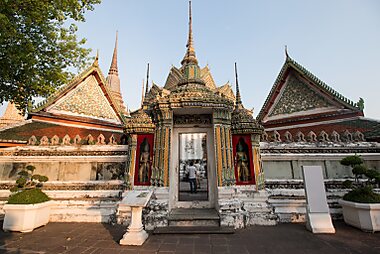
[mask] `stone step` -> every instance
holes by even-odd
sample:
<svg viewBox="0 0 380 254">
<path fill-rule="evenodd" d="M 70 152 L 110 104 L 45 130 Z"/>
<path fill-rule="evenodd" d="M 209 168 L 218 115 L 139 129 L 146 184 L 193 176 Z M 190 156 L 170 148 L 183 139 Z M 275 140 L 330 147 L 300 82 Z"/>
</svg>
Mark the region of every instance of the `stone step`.
<svg viewBox="0 0 380 254">
<path fill-rule="evenodd" d="M 234 228 L 230 227 L 208 226 L 207 227 L 201 226 L 195 226 L 191 227 L 187 226 L 172 226 L 168 227 L 162 227 L 156 228 L 153 232 L 153 234 L 231 234 L 235 233 L 235 232 Z"/>
<path fill-rule="evenodd" d="M 168 217 L 168 221 L 169 227 L 220 227 L 220 218 L 218 212 L 214 209 L 185 209 L 181 208 L 179 209 L 173 209 L 170 213 Z"/>
</svg>

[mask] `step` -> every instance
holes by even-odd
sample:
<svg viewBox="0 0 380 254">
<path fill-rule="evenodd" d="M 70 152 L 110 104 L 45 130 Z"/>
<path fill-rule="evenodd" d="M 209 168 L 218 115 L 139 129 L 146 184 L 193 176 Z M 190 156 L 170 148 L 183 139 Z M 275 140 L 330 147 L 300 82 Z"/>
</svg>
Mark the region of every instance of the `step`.
<svg viewBox="0 0 380 254">
<path fill-rule="evenodd" d="M 178 209 L 173 209 L 170 213 L 168 218 L 169 226 L 178 227 L 204 227 L 208 226 L 213 227 L 220 227 L 220 218 L 218 212 L 214 209 L 197 209 L 193 208 L 189 209 L 180 208 Z"/>
<path fill-rule="evenodd" d="M 187 226 L 181 227 L 183 226 L 172 226 L 168 227 L 162 227 L 156 228 L 153 232 L 153 234 L 231 234 L 235 233 L 235 232 L 234 228 L 230 227 L 209 226 L 206 227 L 202 226 L 195 226 L 191 227 Z"/>
</svg>

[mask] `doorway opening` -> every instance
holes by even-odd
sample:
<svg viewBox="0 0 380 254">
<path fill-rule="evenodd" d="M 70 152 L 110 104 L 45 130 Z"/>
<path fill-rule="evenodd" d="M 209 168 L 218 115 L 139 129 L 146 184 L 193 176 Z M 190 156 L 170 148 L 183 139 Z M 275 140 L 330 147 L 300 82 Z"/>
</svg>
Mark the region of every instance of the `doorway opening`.
<svg viewBox="0 0 380 254">
<path fill-rule="evenodd" d="M 208 190 L 209 186 L 207 166 L 208 162 L 207 145 L 207 133 L 200 132 L 196 133 L 179 133 L 179 162 L 178 181 L 179 185 L 178 192 L 178 201 L 208 201 L 209 199 Z"/>
</svg>

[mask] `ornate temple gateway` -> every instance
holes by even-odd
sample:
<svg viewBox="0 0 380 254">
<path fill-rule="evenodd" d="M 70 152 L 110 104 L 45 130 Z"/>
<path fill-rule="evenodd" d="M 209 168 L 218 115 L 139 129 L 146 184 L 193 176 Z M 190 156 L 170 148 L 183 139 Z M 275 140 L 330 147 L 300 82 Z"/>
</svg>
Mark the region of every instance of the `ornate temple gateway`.
<svg viewBox="0 0 380 254">
<path fill-rule="evenodd" d="M 221 86 L 216 85 L 207 66 L 200 68 L 193 44 L 191 4 L 189 10 L 189 28 L 186 53 L 179 68 L 172 67 L 164 85 L 144 86 L 141 108 L 131 112 L 125 107 L 120 90 L 117 61 L 117 38 L 108 76 L 104 77 L 98 65 L 98 55 L 91 66 L 44 101 L 29 110 L 27 119 L 10 119 L 11 105 L 0 131 L 0 209 L 9 194 L 9 190 L 21 169 L 30 164 L 36 167 L 36 173 L 49 176 L 49 181 L 43 187 L 53 200 L 51 221 L 128 222 L 130 210 L 118 207 L 122 196 L 129 190 L 151 189 L 154 193 L 144 213 L 145 227 L 149 229 L 188 222 L 189 209 L 200 209 L 212 212 L 207 215 L 211 224 L 226 226 L 241 227 L 258 224 L 272 225 L 280 221 L 303 221 L 305 212 L 305 197 L 302 184 L 301 169 L 302 165 L 319 165 L 323 168 L 329 205 L 334 217 L 341 217 L 341 209 L 337 201 L 346 191 L 342 186 L 343 178 L 350 174 L 350 169 L 339 164 L 339 160 L 349 154 L 358 154 L 373 168 L 380 170 L 379 121 L 364 118 L 362 100 L 355 104 L 325 84 L 286 54 L 286 61 L 256 121 L 252 111 L 244 108 L 240 94 L 236 68 L 236 95 L 228 83 Z M 184 216 L 182 221 L 176 211 L 180 211 Z"/>
<path fill-rule="evenodd" d="M 243 107 L 239 90 L 238 83 L 236 83 L 236 99 L 229 84 L 217 88 L 207 67 L 203 68 L 199 66 L 193 44 L 191 9 L 190 5 L 189 16 L 189 32 L 186 52 L 180 68 L 172 67 L 165 85 L 161 87 L 154 84 L 149 91 L 146 86 L 145 94 L 141 108 L 130 114 L 130 118 L 126 119 L 126 126 L 125 131 L 129 136 L 129 158 L 127 163 L 130 185 L 135 187 L 150 186 L 162 187 L 168 191 L 168 207 L 169 211 L 176 208 L 218 208 L 220 204 L 223 187 L 239 185 L 244 186 L 251 191 L 256 191 L 263 183 L 260 158 L 259 142 L 263 129 L 252 116 L 252 112 Z M 191 187 L 192 178 L 187 170 L 193 164 L 197 170 L 194 191 Z"/>
</svg>

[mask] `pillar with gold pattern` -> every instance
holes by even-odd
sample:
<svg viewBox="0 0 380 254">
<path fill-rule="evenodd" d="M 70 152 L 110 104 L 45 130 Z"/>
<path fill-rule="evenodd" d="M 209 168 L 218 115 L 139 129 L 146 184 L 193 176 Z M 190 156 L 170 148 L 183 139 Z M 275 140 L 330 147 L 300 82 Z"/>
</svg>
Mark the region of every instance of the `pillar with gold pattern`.
<svg viewBox="0 0 380 254">
<path fill-rule="evenodd" d="M 229 186 L 235 184 L 235 177 L 232 162 L 232 155 L 231 132 L 231 127 L 230 123 L 231 119 L 231 114 L 230 110 L 224 109 L 215 109 L 213 112 L 214 134 L 216 162 L 217 175 L 218 179 L 218 186 Z"/>
<path fill-rule="evenodd" d="M 153 163 L 154 163 L 152 178 L 152 185 L 157 186 L 169 186 L 169 167 L 170 163 L 171 141 L 170 139 L 172 131 L 172 110 L 164 105 L 159 105 L 158 108 L 154 111 L 156 122 L 156 138 L 154 144 L 155 150 L 154 159 Z"/>
</svg>

